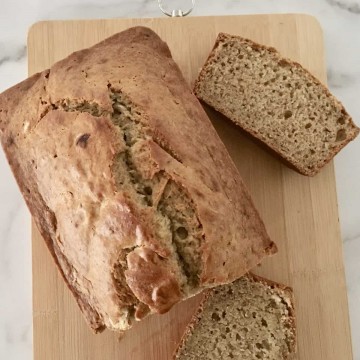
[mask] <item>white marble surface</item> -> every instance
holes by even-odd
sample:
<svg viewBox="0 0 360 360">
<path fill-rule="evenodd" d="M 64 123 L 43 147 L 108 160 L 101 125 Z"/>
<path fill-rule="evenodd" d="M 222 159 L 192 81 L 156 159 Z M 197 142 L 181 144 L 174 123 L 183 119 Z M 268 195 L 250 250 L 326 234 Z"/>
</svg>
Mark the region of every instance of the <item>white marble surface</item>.
<svg viewBox="0 0 360 360">
<path fill-rule="evenodd" d="M 28 359 L 32 358 L 31 313 L 31 264 L 30 217 L 5 160 L 2 150 L 0 152 L 0 359 Z M 359 96 L 360 92 L 360 0 L 198 0 L 192 16 L 262 13 L 281 13 L 296 12 L 312 14 L 318 18 L 324 30 L 326 45 L 329 81 L 330 88 L 343 102 L 358 124 L 360 124 Z M 27 73 L 26 44 L 27 31 L 30 25 L 38 20 L 55 19 L 129 17 L 150 17 L 161 16 L 155 0 L 55 0 L 51 1 L 39 0 L 1 0 L 0 21 L 0 91 L 25 78 Z M 356 140 L 338 155 L 335 162 L 342 234 L 344 241 L 345 259 L 353 342 L 355 360 L 360 360 L 360 259 L 360 156 L 360 141 Z M 191 3 L 189 0 L 163 0 L 171 5 Z"/>
</svg>

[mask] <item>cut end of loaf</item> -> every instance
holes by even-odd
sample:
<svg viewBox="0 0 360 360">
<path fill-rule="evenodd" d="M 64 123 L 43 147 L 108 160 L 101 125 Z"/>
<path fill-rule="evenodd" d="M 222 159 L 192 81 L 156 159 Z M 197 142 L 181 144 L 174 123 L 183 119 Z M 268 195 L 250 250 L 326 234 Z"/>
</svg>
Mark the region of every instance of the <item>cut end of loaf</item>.
<svg viewBox="0 0 360 360">
<path fill-rule="evenodd" d="M 200 307 L 199 311 L 192 320 L 174 357 L 175 360 L 216 359 L 231 360 L 229 359 L 266 359 L 270 360 L 277 359 L 281 360 L 292 359 L 296 348 L 296 335 L 292 289 L 249 274 L 231 284 L 218 287 L 210 291 Z"/>
<path fill-rule="evenodd" d="M 195 86 L 195 94 L 203 101 L 227 117 L 249 134 L 259 140 L 299 172 L 312 177 L 347 144 L 358 135 L 359 129 L 339 101 L 334 98 L 324 86 L 300 65 L 284 58 L 274 49 L 257 44 L 250 40 L 221 33 L 218 37 L 214 48 L 200 74 Z"/>
</svg>

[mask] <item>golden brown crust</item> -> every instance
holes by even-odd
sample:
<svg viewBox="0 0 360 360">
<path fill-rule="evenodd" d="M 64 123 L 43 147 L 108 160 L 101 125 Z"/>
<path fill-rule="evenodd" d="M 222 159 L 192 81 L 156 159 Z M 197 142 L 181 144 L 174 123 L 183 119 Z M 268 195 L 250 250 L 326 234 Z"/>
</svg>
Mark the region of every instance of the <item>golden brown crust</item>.
<svg viewBox="0 0 360 360">
<path fill-rule="evenodd" d="M 287 308 L 289 312 L 288 322 L 294 334 L 294 342 L 291 343 L 290 353 L 295 354 L 297 345 L 296 342 L 296 322 L 294 305 L 295 303 L 293 291 L 291 287 L 269 280 L 259 276 L 252 273 L 246 273 L 245 277 L 249 278 L 251 281 L 261 283 L 278 291 L 286 293 L 286 297 L 290 300 L 290 304 L 287 302 Z M 197 310 L 194 314 L 187 327 L 177 347 L 174 352 L 173 356 L 173 360 L 177 360 L 189 337 L 191 337 L 194 330 L 196 326 L 199 322 L 205 305 L 215 294 L 215 289 L 210 289 L 204 292 L 202 301 L 200 303 Z M 290 358 L 283 360 L 292 360 L 291 356 Z"/>
<path fill-rule="evenodd" d="M 57 220 L 53 211 L 48 207 L 34 182 L 28 180 L 34 177 L 31 164 L 24 162 L 17 155 L 18 150 L 11 127 L 9 125 L 10 132 L 4 125 L 4 121 L 10 118 L 1 116 L 1 123 L 4 127 L 1 128 L 1 141 L 10 166 L 15 176 L 20 189 L 40 233 L 44 239 L 57 266 L 68 287 L 73 294 L 87 321 L 92 329 L 96 332 L 102 331 L 104 326 L 98 313 L 94 310 L 86 297 L 73 286 L 69 280 L 71 277 L 70 266 L 64 258 L 55 241 L 57 228 Z M 6 93 L 8 102 L 15 102 L 17 98 L 18 93 L 30 89 L 34 84 L 36 80 L 41 79 L 41 74 L 36 74 L 22 83 L 11 89 Z M 33 108 L 26 109 L 30 115 L 27 119 L 32 120 L 31 116 Z M 1 107 L 2 113 L 9 111 L 5 106 Z"/>
<path fill-rule="evenodd" d="M 207 67 L 211 62 L 215 54 L 214 50 L 218 47 L 220 43 L 229 39 L 235 38 L 255 49 L 262 49 L 274 53 L 274 55 L 282 66 L 296 67 L 300 69 L 317 85 L 321 87 L 324 93 L 341 108 L 341 112 L 347 117 L 349 118 L 349 124 L 353 130 L 343 142 L 332 148 L 332 151 L 327 158 L 317 164 L 311 170 L 294 163 L 288 154 L 281 154 L 276 148 L 260 139 L 258 134 L 248 129 L 241 129 L 248 135 L 249 135 L 259 143 L 261 143 L 264 148 L 269 151 L 278 158 L 281 159 L 284 164 L 303 175 L 310 176 L 314 176 L 345 146 L 351 141 L 355 139 L 359 133 L 360 129 L 355 124 L 340 101 L 334 97 L 326 86 L 299 63 L 283 57 L 275 48 L 263 45 L 237 35 L 232 35 L 224 33 L 219 33 L 213 48 L 200 72 L 198 77 L 195 82 L 194 87 L 194 92 L 197 97 L 206 103 L 206 99 L 201 98 L 200 84 L 204 81 Z M 225 109 L 218 106 L 214 107 L 209 104 L 207 104 L 222 114 L 226 113 Z"/>
<path fill-rule="evenodd" d="M 64 278 L 93 329 L 100 330 L 106 327 L 120 330 L 131 326 L 122 318 L 134 313 L 136 318 L 143 318 L 150 307 L 153 312 L 165 312 L 175 303 L 190 295 L 180 289 L 180 280 L 169 258 L 169 250 L 155 234 L 155 208 L 144 209 L 117 185 L 112 167 L 117 155 L 125 150 L 125 141 L 111 119 L 114 113 L 111 92 L 115 91 L 130 100 L 141 115 L 141 122 L 151 136 L 144 144 L 149 150 L 144 171 L 151 178 L 160 172 L 180 186 L 193 202 L 205 235 L 201 248 L 201 271 L 198 291 L 205 287 L 233 281 L 277 249 L 270 239 L 235 166 L 201 106 L 187 85 L 166 44 L 150 29 L 137 27 L 115 35 L 88 49 L 76 52 L 47 70 L 28 79 L 0 95 L 0 129 L 1 141 L 12 169 L 31 212 Z M 114 267 L 124 252 L 129 272 L 117 275 L 122 283 L 120 288 L 115 286 L 113 275 Z M 73 102 L 88 104 L 96 114 L 74 109 L 64 110 L 61 105 Z"/>
<path fill-rule="evenodd" d="M 181 300 L 181 292 L 176 277 L 171 272 L 171 267 L 167 265 L 165 261 L 152 250 L 144 248 L 139 248 L 128 255 L 128 269 L 125 273 L 128 284 L 134 293 L 141 302 L 148 305 L 151 310 L 161 314 L 166 312 L 175 304 Z M 151 283 L 153 290 L 149 291 L 147 288 Z"/>
</svg>

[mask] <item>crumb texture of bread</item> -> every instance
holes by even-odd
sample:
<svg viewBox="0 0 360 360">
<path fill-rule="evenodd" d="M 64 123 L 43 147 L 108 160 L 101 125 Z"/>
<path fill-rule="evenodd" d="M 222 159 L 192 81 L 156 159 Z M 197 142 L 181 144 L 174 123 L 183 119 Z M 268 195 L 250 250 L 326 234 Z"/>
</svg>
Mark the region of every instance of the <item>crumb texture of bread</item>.
<svg viewBox="0 0 360 360">
<path fill-rule="evenodd" d="M 221 359 L 226 360 L 237 359 L 245 360 L 249 359 L 280 360 L 293 359 L 296 349 L 296 333 L 292 290 L 286 287 L 252 275 L 247 275 L 231 284 L 223 285 L 211 290 L 208 296 L 200 306 L 200 310 L 194 317 L 185 334 L 181 344 L 174 357 L 177 360 L 210 360 Z"/>
<path fill-rule="evenodd" d="M 248 133 L 256 138 L 281 157 L 299 172 L 310 176 L 314 175 L 342 149 L 346 144 L 357 136 L 359 129 L 353 122 L 341 103 L 332 96 L 326 87 L 322 84 L 300 65 L 282 57 L 275 49 L 263 46 L 241 37 L 220 33 L 213 50 L 202 70 L 195 85 L 195 94 L 203 101 L 224 115 Z"/>
<path fill-rule="evenodd" d="M 115 35 L 90 48 L 76 52 L 44 71 L 31 77 L 0 95 L 0 134 L 3 147 L 20 188 L 37 225 L 56 263 L 91 327 L 97 332 L 106 328 L 122 331 L 150 313 L 165 313 L 176 303 L 209 287 L 235 280 L 276 250 L 276 245 L 268 238 L 264 225 L 234 164 L 198 101 L 186 83 L 166 44 L 149 28 L 135 27 Z"/>
</svg>

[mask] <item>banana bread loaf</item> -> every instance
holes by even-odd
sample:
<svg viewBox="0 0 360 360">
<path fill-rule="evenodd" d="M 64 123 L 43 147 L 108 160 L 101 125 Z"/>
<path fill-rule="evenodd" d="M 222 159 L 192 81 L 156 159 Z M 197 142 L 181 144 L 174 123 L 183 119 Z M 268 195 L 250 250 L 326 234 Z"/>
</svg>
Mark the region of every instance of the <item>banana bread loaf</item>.
<svg viewBox="0 0 360 360">
<path fill-rule="evenodd" d="M 150 312 L 164 313 L 180 300 L 190 297 L 205 288 L 233 281 L 277 249 L 270 239 L 234 164 L 198 101 L 187 85 L 166 44 L 151 29 L 136 27 L 115 35 L 90 48 L 76 52 L 46 70 L 31 77 L 0 95 L 0 134 L 3 147 L 21 190 L 38 227 L 56 263 L 91 327 L 97 332 L 104 329 L 123 330 Z"/>
</svg>

